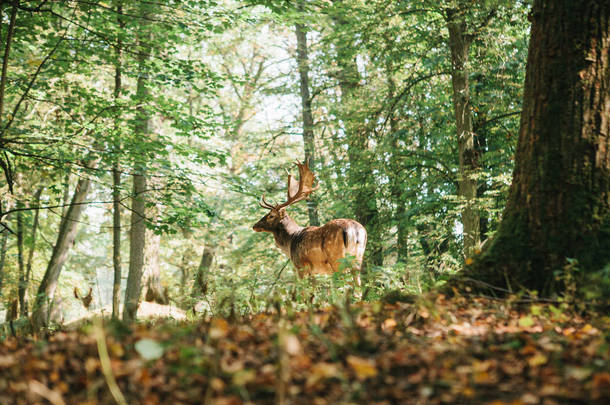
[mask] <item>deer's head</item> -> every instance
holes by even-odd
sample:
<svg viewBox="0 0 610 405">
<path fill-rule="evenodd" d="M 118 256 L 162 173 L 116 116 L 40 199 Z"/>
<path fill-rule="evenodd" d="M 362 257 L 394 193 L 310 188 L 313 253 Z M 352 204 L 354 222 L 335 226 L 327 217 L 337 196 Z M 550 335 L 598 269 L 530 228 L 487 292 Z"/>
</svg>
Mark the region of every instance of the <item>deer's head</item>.
<svg viewBox="0 0 610 405">
<path fill-rule="evenodd" d="M 286 217 L 286 213 L 285 208 L 276 209 L 272 207 L 271 208 L 263 207 L 270 209 L 270 212 L 263 217 L 252 227 L 255 232 L 272 232 L 279 227 L 282 219 Z"/>
<path fill-rule="evenodd" d="M 288 173 L 287 192 L 287 201 L 283 203 L 274 205 L 267 202 L 263 195 L 258 205 L 270 211 L 253 226 L 253 230 L 257 232 L 274 232 L 280 225 L 283 219 L 287 216 L 286 211 L 286 207 L 297 202 L 307 198 L 317 187 L 313 187 L 315 180 L 315 176 L 306 163 L 302 164 L 296 161 L 299 171 L 299 180 L 298 182 Z"/>
</svg>

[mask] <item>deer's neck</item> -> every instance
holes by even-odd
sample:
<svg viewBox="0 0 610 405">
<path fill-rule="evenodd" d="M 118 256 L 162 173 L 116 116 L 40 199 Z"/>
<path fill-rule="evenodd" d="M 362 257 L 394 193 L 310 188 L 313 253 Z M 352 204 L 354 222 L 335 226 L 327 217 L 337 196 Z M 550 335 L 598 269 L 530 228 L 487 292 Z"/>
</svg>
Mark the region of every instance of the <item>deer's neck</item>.
<svg viewBox="0 0 610 405">
<path fill-rule="evenodd" d="M 273 233 L 276 244 L 290 259 L 290 249 L 291 241 L 294 235 L 300 232 L 304 228 L 297 224 L 293 219 L 286 215 L 281 221 L 277 229 Z"/>
</svg>

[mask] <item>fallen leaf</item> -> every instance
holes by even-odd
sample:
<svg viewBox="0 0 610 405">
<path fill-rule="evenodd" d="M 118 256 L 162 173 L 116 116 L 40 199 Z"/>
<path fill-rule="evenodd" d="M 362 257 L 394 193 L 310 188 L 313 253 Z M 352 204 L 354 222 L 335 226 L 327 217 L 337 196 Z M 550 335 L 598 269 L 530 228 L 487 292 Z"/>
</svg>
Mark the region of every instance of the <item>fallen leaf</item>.
<svg viewBox="0 0 610 405">
<path fill-rule="evenodd" d="M 226 337 L 228 334 L 229 326 L 226 320 L 222 318 L 214 318 L 211 322 L 209 333 L 210 338 L 215 339 L 220 339 Z"/>
<path fill-rule="evenodd" d="M 372 360 L 351 355 L 346 358 L 346 360 L 349 365 L 354 371 L 358 379 L 363 380 L 372 377 L 377 376 L 378 372 L 374 361 Z"/>
<path fill-rule="evenodd" d="M 537 367 L 546 363 L 547 363 L 548 359 L 547 356 L 540 352 L 538 352 L 533 356 L 529 357 L 527 361 L 531 368 L 532 367 Z"/>
</svg>

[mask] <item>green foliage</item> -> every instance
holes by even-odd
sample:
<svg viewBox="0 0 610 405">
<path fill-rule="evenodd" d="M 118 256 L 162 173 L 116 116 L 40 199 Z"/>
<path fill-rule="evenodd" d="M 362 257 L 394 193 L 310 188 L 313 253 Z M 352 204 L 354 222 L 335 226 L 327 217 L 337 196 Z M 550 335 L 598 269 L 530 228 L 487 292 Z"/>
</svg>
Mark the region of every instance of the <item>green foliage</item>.
<svg viewBox="0 0 610 405">
<path fill-rule="evenodd" d="M 474 123 L 480 156 L 479 195 L 476 202 L 489 238 L 493 235 L 505 201 L 516 141 L 527 41 L 526 5 L 516 2 L 444 2 L 398 2 L 386 0 L 294 3 L 278 1 L 227 2 L 199 1 L 115 2 L 29 2 L 42 9 L 31 13 L 20 9 L 10 55 L 2 126 L 2 150 L 15 168 L 15 196 L 3 195 L 1 215 L 16 204 L 33 205 L 34 190 L 44 186 L 40 206 L 56 208 L 40 210 L 40 236 L 34 244 L 26 235 L 25 246 L 34 248 L 32 281 L 27 294 L 33 295 L 46 267 L 62 214 L 77 178 L 92 179 L 92 193 L 58 289 L 73 314 L 81 309 L 69 298 L 73 283 L 95 285 L 95 309 L 109 304 L 112 256 L 111 171 L 116 165 L 121 173 L 120 201 L 123 209 L 122 256 L 127 256 L 131 179 L 145 164 L 148 180 L 146 225 L 162 238 L 158 250 L 164 283 L 175 303 L 186 308 L 198 307 L 215 314 L 260 312 L 275 302 L 295 302 L 295 310 L 342 301 L 350 289 L 351 275 L 345 272 L 299 281 L 268 234 L 254 234 L 250 226 L 265 213 L 255 203 L 263 193 L 279 202 L 285 195 L 285 169 L 303 154 L 295 54 L 294 23 L 302 24 L 307 30 L 318 183 L 315 197 L 322 222 L 339 217 L 356 218 L 366 226 L 369 236 L 362 291 L 366 300 L 378 299 L 391 291 L 417 295 L 463 266 L 460 216 L 464 202 L 457 198 L 458 163 L 445 13 L 451 7 L 464 9 L 464 18 L 474 27 L 494 9 L 490 22 L 477 33 L 470 53 L 470 77 Z M 2 273 L 4 296 L 13 296 L 18 277 L 16 241 L 10 237 Z M 203 246 L 213 246 L 213 259 L 203 281 L 206 292 L 197 291 L 196 281 Z M 153 117 L 147 136 L 135 136 L 141 112 Z M 290 206 L 290 215 L 306 226 L 306 206 Z M 141 74 L 148 78 L 149 94 L 136 94 L 136 83 Z M 121 70 L 122 88 L 114 95 L 116 67 Z M 138 32 L 150 32 L 150 43 L 138 43 Z M 25 213 L 25 229 L 32 226 L 33 214 Z M 150 59 L 141 67 L 141 52 L 150 52 Z M 14 227 L 15 217 L 3 217 L 2 222 Z M 10 6 L 2 4 L 3 19 Z"/>
</svg>

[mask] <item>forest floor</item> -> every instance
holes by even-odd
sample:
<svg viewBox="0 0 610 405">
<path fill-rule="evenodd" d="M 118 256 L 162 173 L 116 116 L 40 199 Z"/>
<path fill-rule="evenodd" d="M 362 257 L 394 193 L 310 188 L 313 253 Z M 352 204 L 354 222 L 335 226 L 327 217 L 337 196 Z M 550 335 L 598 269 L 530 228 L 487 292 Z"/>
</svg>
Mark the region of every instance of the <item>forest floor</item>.
<svg viewBox="0 0 610 405">
<path fill-rule="evenodd" d="M 139 404 L 415 404 L 607 404 L 610 397 L 610 316 L 589 311 L 585 315 L 567 311 L 548 304 L 520 304 L 515 300 L 494 300 L 459 296 L 450 298 L 438 296 L 417 299 L 414 303 L 369 303 L 347 304 L 314 311 L 261 314 L 233 319 L 217 318 L 199 321 L 140 323 L 132 329 L 107 323 L 103 328 L 100 321 L 76 331 L 57 332 L 45 339 L 7 339 L 0 343 L 0 404 L 105 404 L 116 403 Z"/>
</svg>

